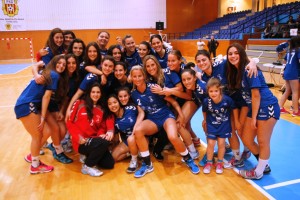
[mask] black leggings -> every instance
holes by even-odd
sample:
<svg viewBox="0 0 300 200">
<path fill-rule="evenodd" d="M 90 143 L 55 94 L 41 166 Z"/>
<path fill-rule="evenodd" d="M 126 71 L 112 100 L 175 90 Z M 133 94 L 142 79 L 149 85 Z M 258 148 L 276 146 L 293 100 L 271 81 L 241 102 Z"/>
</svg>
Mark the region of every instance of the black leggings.
<svg viewBox="0 0 300 200">
<path fill-rule="evenodd" d="M 89 138 L 85 144 L 81 144 L 78 149 L 79 153 L 85 155 L 86 157 L 85 163 L 88 167 L 92 167 L 97 166 L 101 168 L 108 169 L 112 169 L 114 166 L 114 160 L 111 154 L 108 149 L 110 142 L 102 138 L 97 137 L 99 138 Z"/>
</svg>

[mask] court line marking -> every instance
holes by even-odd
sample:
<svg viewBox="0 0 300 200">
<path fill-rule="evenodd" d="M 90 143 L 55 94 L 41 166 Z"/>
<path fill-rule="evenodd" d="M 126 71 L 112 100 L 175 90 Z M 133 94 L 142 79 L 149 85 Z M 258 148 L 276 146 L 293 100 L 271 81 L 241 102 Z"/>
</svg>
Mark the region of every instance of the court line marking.
<svg viewBox="0 0 300 200">
<path fill-rule="evenodd" d="M 256 184 L 253 180 L 245 179 L 243 180 L 247 181 L 250 184 L 256 189 L 260 192 L 270 200 L 277 200 L 272 196 L 260 186 Z M 231 169 L 239 175 L 239 171 L 238 169 L 234 167 L 234 168 Z M 201 141 L 201 145 L 204 145 L 202 146 L 207 147 L 207 145 L 204 141 L 200 139 Z M 224 161 L 229 162 L 225 159 L 224 157 Z M 299 180 L 300 182 L 300 179 Z"/>
<path fill-rule="evenodd" d="M 283 182 L 270 185 L 262 187 L 265 189 L 266 190 L 277 188 L 286 186 L 294 184 L 300 183 L 300 179 L 294 179 L 296 180 L 292 180 Z"/>
<path fill-rule="evenodd" d="M 0 108 L 15 107 L 14 106 L 16 105 L 7 105 L 3 106 L 0 106 Z"/>
</svg>

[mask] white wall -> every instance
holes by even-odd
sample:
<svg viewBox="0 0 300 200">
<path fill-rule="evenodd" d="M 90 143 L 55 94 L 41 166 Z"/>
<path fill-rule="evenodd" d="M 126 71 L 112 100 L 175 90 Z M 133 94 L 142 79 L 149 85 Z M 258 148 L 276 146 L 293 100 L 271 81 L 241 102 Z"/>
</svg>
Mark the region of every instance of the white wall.
<svg viewBox="0 0 300 200">
<path fill-rule="evenodd" d="M 65 30 L 68 29 L 126 29 L 151 28 L 155 28 L 155 22 L 160 21 L 165 22 L 165 28 L 166 26 L 166 0 L 95 0 L 17 0 L 6 0 L 0 2 L 3 4 L 11 2 L 14 3 L 16 2 L 19 9 L 18 14 L 10 17 L 4 14 L 4 12 L 0 11 L 0 30 L 2 31 L 7 29 L 9 23 L 14 30 L 49 30 L 55 27 L 59 27 Z"/>
</svg>

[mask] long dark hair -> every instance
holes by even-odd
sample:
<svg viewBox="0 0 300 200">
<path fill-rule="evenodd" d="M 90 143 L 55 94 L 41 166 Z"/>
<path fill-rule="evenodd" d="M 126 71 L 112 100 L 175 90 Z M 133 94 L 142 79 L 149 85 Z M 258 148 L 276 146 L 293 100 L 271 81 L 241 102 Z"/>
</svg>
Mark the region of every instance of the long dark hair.
<svg viewBox="0 0 300 200">
<path fill-rule="evenodd" d="M 227 49 L 227 56 L 226 71 L 226 75 L 228 83 L 228 88 L 231 89 L 239 89 L 241 88 L 241 84 L 246 65 L 249 63 L 249 59 L 248 58 L 245 50 L 241 45 L 237 43 L 232 43 Z M 228 53 L 230 48 L 233 48 L 231 47 L 235 47 L 239 53 L 240 59 L 238 68 L 237 68 L 228 61 Z"/>
<path fill-rule="evenodd" d="M 109 95 L 106 99 L 106 103 L 108 111 L 110 114 L 111 115 L 117 116 L 115 115 L 116 114 L 112 112 L 108 107 L 108 101 L 110 98 L 114 98 L 118 101 L 119 105 L 119 109 L 124 109 L 121 103 L 116 94 L 113 93 Z"/>
<path fill-rule="evenodd" d="M 78 59 L 79 65 L 82 61 L 83 63 L 86 47 L 84 42 L 82 42 L 84 41 L 78 38 L 75 38 L 71 43 L 68 49 L 68 53 L 73 53 L 73 49 L 74 43 L 80 43 L 82 44 L 83 50 L 82 55 L 78 57 Z"/>
<path fill-rule="evenodd" d="M 66 61 L 68 65 L 68 59 L 70 58 L 74 58 L 76 62 L 76 68 L 73 74 L 72 75 L 72 79 L 73 77 L 76 82 L 77 84 L 80 80 L 78 79 L 80 78 L 79 75 L 79 66 L 78 57 L 76 57 L 73 53 L 69 53 L 65 56 L 66 60 Z M 69 73 L 67 66 L 66 64 L 66 69 Z"/>
<path fill-rule="evenodd" d="M 107 55 L 113 56 L 113 50 L 115 49 L 119 49 L 121 53 L 121 57 L 120 61 L 123 62 L 125 61 L 124 54 L 122 52 L 120 45 L 112 45 L 108 48 L 107 53 Z"/>
<path fill-rule="evenodd" d="M 95 42 L 90 42 L 86 47 L 84 58 L 85 66 L 90 66 L 95 65 L 93 66 L 99 67 L 99 66 L 101 63 L 101 58 L 100 49 L 97 43 Z M 97 58 L 93 61 L 90 60 L 88 56 L 88 51 L 91 46 L 95 47 L 97 52 Z"/>
<path fill-rule="evenodd" d="M 292 37 L 290 40 L 290 51 L 294 49 L 297 50 L 299 49 L 300 45 L 300 36 L 294 36 L 296 37 Z"/>
<path fill-rule="evenodd" d="M 54 55 L 58 55 L 59 53 L 59 49 L 63 47 L 61 46 L 57 46 L 54 41 L 54 35 L 58 33 L 61 33 L 63 37 L 63 31 L 59 28 L 54 28 L 50 33 L 50 34 L 46 43 L 45 47 L 49 47 L 53 54 Z"/>
<path fill-rule="evenodd" d="M 93 118 L 93 111 L 94 105 L 93 101 L 90 96 L 92 89 L 92 88 L 97 87 L 99 88 L 101 96 L 100 97 L 100 98 L 96 104 L 97 106 L 98 104 L 101 108 L 103 107 L 102 96 L 102 92 L 100 84 L 97 82 L 96 82 L 92 84 L 87 90 L 85 94 L 84 98 L 86 109 L 87 115 L 90 122 Z"/>
<path fill-rule="evenodd" d="M 62 73 L 58 74 L 60 75 L 58 83 L 57 89 L 55 92 L 55 100 L 58 102 L 62 102 L 67 95 L 68 89 L 68 79 L 69 81 L 68 74 L 67 70 L 66 68 Z M 43 70 L 42 74 L 46 80 L 46 85 L 50 85 L 52 83 L 51 74 L 51 70 L 56 72 L 56 66 L 59 61 L 59 60 L 63 59 L 66 60 L 65 55 L 60 54 L 53 57 L 46 67 L 45 70 Z M 67 66 L 65 67 L 67 68 Z"/>
</svg>

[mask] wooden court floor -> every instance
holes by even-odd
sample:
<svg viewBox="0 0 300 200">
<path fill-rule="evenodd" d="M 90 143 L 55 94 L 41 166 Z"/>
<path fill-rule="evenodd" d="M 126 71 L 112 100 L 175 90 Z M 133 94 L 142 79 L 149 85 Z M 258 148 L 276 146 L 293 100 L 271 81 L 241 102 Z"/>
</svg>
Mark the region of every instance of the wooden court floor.
<svg viewBox="0 0 300 200">
<path fill-rule="evenodd" d="M 177 153 L 170 151 L 164 151 L 165 160 L 162 162 L 157 162 L 153 157 L 154 171 L 142 178 L 138 179 L 134 178 L 132 174 L 127 174 L 125 170 L 128 166 L 129 160 L 116 163 L 114 170 L 104 170 L 104 175 L 100 177 L 92 177 L 84 175 L 80 172 L 81 164 L 76 153 L 67 154 L 75 161 L 71 164 L 62 164 L 53 159 L 51 152 L 45 149 L 45 155 L 41 156 L 41 160 L 55 167 L 54 171 L 50 173 L 35 175 L 30 175 L 29 170 L 30 164 L 24 161 L 24 156 L 29 153 L 29 149 L 30 137 L 23 127 L 20 121 L 16 120 L 13 109 L 17 98 L 32 77 L 30 67 L 16 74 L 0 76 L 0 89 L 1 93 L 0 112 L 0 199 L 163 199 L 165 200 L 172 199 L 253 199 L 257 200 L 269 198 L 263 194 L 242 178 L 232 169 L 225 169 L 223 175 L 218 175 L 213 171 L 210 175 L 205 175 L 201 172 L 197 175 L 193 175 L 181 161 L 181 157 Z M 205 149 L 204 144 L 199 149 L 202 158 Z M 197 134 L 203 134 L 202 130 L 195 130 Z M 299 124 L 299 120 L 294 122 Z"/>
</svg>

